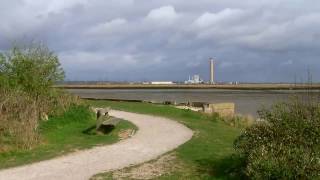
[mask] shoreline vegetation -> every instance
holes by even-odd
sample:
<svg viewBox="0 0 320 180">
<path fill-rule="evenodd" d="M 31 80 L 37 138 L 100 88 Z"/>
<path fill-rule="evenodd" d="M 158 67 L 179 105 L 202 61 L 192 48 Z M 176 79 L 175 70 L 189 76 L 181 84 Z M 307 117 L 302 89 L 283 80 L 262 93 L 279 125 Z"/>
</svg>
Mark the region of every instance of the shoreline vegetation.
<svg viewBox="0 0 320 180">
<path fill-rule="evenodd" d="M 320 84 L 318 83 L 311 84 L 309 83 L 303 84 L 305 83 L 293 84 L 283 83 L 265 84 L 261 83 L 243 84 L 232 85 L 226 84 L 215 84 L 213 85 L 209 84 L 187 85 L 182 84 L 164 85 L 155 85 L 133 84 L 121 84 L 103 83 L 98 84 L 57 84 L 52 87 L 66 89 L 210 89 L 233 90 L 320 90 Z"/>
</svg>

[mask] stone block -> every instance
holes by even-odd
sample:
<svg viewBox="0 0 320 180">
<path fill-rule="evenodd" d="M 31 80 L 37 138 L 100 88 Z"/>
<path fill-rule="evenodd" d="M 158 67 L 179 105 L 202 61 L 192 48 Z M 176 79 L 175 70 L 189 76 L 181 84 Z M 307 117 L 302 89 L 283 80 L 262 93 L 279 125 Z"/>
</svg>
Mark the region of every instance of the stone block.
<svg viewBox="0 0 320 180">
<path fill-rule="evenodd" d="M 223 117 L 227 117 L 234 116 L 235 112 L 235 103 L 219 103 L 215 104 L 209 104 L 209 106 L 212 110 L 212 113 L 217 113 L 221 116 Z"/>
<path fill-rule="evenodd" d="M 235 104 L 233 103 L 215 103 L 213 104 L 204 104 L 203 107 L 203 112 L 209 114 L 214 113 L 218 113 L 220 116 L 225 117 L 231 117 L 235 115 Z"/>
</svg>

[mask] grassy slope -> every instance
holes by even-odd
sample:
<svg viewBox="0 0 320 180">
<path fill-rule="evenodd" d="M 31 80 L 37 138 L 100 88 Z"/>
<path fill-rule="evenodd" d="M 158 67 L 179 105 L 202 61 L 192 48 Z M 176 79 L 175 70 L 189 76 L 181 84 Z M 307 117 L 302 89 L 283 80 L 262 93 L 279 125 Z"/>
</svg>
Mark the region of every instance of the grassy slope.
<svg viewBox="0 0 320 180">
<path fill-rule="evenodd" d="M 179 147 L 176 151 L 180 160 L 186 165 L 183 171 L 175 172 L 169 175 L 164 176 L 159 179 L 215 179 L 238 178 L 231 174 L 232 168 L 236 168 L 237 164 L 237 161 L 231 157 L 234 152 L 233 147 L 233 141 L 239 134 L 241 130 L 228 126 L 222 122 L 204 115 L 203 114 L 190 111 L 177 109 L 169 106 L 157 105 L 142 103 L 99 101 L 89 101 L 90 104 L 100 107 L 109 106 L 115 109 L 128 111 L 162 116 L 174 119 L 184 124 L 195 132 L 194 137 L 187 143 Z"/>
<path fill-rule="evenodd" d="M 96 123 L 94 114 L 90 112 L 87 107 L 81 106 L 78 107 L 73 107 L 68 111 L 59 117 L 54 117 L 45 122 L 40 125 L 40 131 L 43 143 L 31 150 L 19 150 L 8 153 L 0 153 L 0 168 L 5 168 L 34 162 L 50 158 L 80 149 L 89 148 L 97 145 L 104 144 L 110 144 L 118 141 L 118 133 L 120 130 L 133 128 L 136 129 L 136 126 L 127 121 L 121 121 L 111 133 L 104 135 L 97 135 L 89 130 L 95 128 L 95 123 Z M 88 129 L 87 133 L 83 132 Z"/>
</svg>

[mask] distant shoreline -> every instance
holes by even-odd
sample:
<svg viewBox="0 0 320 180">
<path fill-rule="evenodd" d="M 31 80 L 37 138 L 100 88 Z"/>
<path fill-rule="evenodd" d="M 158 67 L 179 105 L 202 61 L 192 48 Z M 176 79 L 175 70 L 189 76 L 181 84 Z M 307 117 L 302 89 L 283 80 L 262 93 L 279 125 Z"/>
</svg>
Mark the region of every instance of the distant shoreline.
<svg viewBox="0 0 320 180">
<path fill-rule="evenodd" d="M 215 85 L 207 84 L 203 84 L 189 85 L 181 84 L 159 85 L 153 85 L 147 84 L 149 85 L 139 84 L 69 84 L 57 85 L 53 86 L 56 88 L 73 89 L 215 89 L 238 90 L 306 90 L 310 89 L 315 90 L 320 90 L 320 84 L 315 84 L 261 84 L 239 84 L 235 85 L 223 84 L 213 84 Z"/>
</svg>

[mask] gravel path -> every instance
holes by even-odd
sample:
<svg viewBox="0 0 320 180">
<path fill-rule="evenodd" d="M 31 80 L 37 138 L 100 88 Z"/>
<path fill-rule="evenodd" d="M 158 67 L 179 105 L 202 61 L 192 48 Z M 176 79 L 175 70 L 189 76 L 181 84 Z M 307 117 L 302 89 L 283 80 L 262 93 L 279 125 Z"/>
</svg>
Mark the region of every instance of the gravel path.
<svg viewBox="0 0 320 180">
<path fill-rule="evenodd" d="M 192 131 L 181 124 L 169 119 L 153 116 L 111 110 L 110 115 L 130 121 L 136 125 L 139 129 L 133 137 L 112 145 L 97 147 L 87 150 L 77 152 L 50 160 L 48 160 L 32 164 L 0 171 L 0 179 L 3 180 L 46 180 L 57 179 L 61 180 L 82 179 L 88 179 L 98 173 L 123 168 L 128 166 L 145 162 L 154 159 L 163 154 L 176 148 L 190 139 L 193 135 Z"/>
</svg>

